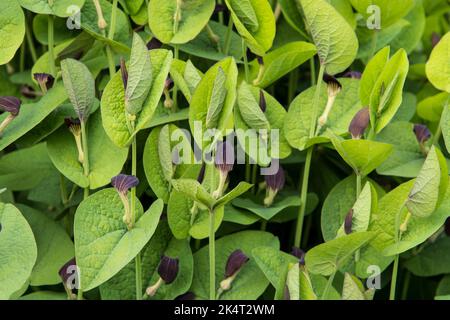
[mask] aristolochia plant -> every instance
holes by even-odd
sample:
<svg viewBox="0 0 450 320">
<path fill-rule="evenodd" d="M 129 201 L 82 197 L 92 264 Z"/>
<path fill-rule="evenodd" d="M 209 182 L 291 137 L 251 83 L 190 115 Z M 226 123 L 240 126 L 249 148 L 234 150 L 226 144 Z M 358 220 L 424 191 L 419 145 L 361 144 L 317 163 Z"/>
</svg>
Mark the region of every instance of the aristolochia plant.
<svg viewBox="0 0 450 320">
<path fill-rule="evenodd" d="M 2 0 L 0 10 L 0 299 L 172 300 L 177 299 L 242 300 L 296 300 L 450 299 L 450 192 L 449 181 L 450 141 L 450 3 L 446 0 L 338 0 Z"/>
</svg>

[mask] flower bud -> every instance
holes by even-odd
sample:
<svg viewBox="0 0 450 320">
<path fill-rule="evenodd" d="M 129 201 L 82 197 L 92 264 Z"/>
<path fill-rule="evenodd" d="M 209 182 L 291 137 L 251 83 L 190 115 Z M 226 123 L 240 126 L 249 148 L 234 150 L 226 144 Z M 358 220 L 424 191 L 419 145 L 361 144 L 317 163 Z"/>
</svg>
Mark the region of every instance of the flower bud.
<svg viewBox="0 0 450 320">
<path fill-rule="evenodd" d="M 280 190 L 284 187 L 285 181 L 285 174 L 283 168 L 279 165 L 278 170 L 275 174 L 271 175 L 266 175 L 264 176 L 266 184 L 266 196 L 264 200 L 264 204 L 266 207 L 271 206 L 273 202 L 275 197 Z"/>
<path fill-rule="evenodd" d="M 20 91 L 21 95 L 25 97 L 25 98 L 32 99 L 36 98 L 38 96 L 42 96 L 42 93 L 40 92 L 35 92 L 33 88 L 30 86 L 26 85 L 22 85 L 20 89 Z"/>
<path fill-rule="evenodd" d="M 358 111 L 352 120 L 349 126 L 349 131 L 351 134 L 353 139 L 359 139 L 363 136 L 365 131 L 369 124 L 370 120 L 370 115 L 369 108 L 367 107 Z"/>
<path fill-rule="evenodd" d="M 305 266 L 305 252 L 301 249 L 297 247 L 293 246 L 292 249 L 291 255 L 292 255 L 298 258 L 299 260 L 299 264 L 303 266 L 304 264 Z"/>
<path fill-rule="evenodd" d="M 413 130 L 416 136 L 416 138 L 420 145 L 421 144 L 422 144 L 428 140 L 431 136 L 431 134 L 429 130 L 426 125 L 419 124 L 415 124 Z"/>
<path fill-rule="evenodd" d="M 81 123 L 79 119 L 69 118 L 65 118 L 65 123 L 68 128 L 73 135 L 75 140 L 78 152 L 78 161 L 81 163 L 85 162 L 84 161 L 84 152 L 82 144 L 81 131 Z"/>
<path fill-rule="evenodd" d="M 197 181 L 201 184 L 202 184 L 205 176 L 206 165 L 203 162 L 201 168 L 197 177 Z"/>
<path fill-rule="evenodd" d="M 216 14 L 220 12 L 226 12 L 228 11 L 226 6 L 222 4 L 216 4 L 214 11 L 214 14 Z"/>
<path fill-rule="evenodd" d="M 224 274 L 226 278 L 230 277 L 236 274 L 242 268 L 245 263 L 249 261 L 249 259 L 240 249 L 236 249 L 238 250 L 233 251 L 228 258 L 226 265 L 225 272 L 225 274 Z"/>
<path fill-rule="evenodd" d="M 219 141 L 217 144 L 215 162 L 216 167 L 222 172 L 227 174 L 229 172 L 233 170 L 234 164 L 234 157 L 235 159 L 234 149 L 233 145 L 227 140 L 225 141 Z"/>
<path fill-rule="evenodd" d="M 74 300 L 76 299 L 76 295 L 74 294 L 72 290 L 78 287 L 79 283 L 79 276 L 75 258 L 73 258 L 63 265 L 58 272 L 59 275 L 62 280 L 63 285 L 65 289 L 69 299 Z"/>
<path fill-rule="evenodd" d="M 6 128 L 15 118 L 19 113 L 20 109 L 21 103 L 20 99 L 17 98 L 12 96 L 2 96 L 4 97 L 0 97 L 0 110 L 11 113 L 0 123 L 0 138 L 3 133 L 3 132 Z"/>
<path fill-rule="evenodd" d="M 124 206 L 124 212 L 123 221 L 127 226 L 129 230 L 133 227 L 132 215 L 131 208 L 128 198 L 128 192 L 131 188 L 135 187 L 140 183 L 137 177 L 130 175 L 120 174 L 112 178 L 111 182 L 112 186 L 116 189 Z"/>
<path fill-rule="evenodd" d="M 195 300 L 196 297 L 194 293 L 192 292 L 187 292 L 175 298 L 175 300 Z"/>
<path fill-rule="evenodd" d="M 349 71 L 345 73 L 344 73 L 343 77 L 345 78 L 360 79 L 361 79 L 362 75 L 362 73 L 358 71 Z"/>
<path fill-rule="evenodd" d="M 54 82 L 54 78 L 52 75 L 45 73 L 37 73 L 33 74 L 34 79 L 37 81 L 41 89 L 41 90 L 44 94 L 46 93 L 48 89 L 52 87 Z"/>
<path fill-rule="evenodd" d="M 170 109 L 173 107 L 173 100 L 171 99 L 169 91 L 173 88 L 174 84 L 173 80 L 169 77 L 167 77 L 165 83 L 164 89 L 163 91 L 165 98 L 164 104 L 165 108 Z"/>
<path fill-rule="evenodd" d="M 342 85 L 340 83 L 336 78 L 330 75 L 326 74 L 325 73 L 323 80 L 327 83 L 328 95 L 330 97 L 335 97 L 339 94 L 342 89 Z"/>
<path fill-rule="evenodd" d="M 353 209 L 350 209 L 345 218 L 344 223 L 344 230 L 347 235 L 351 233 L 352 233 L 352 225 L 353 213 Z"/>
<path fill-rule="evenodd" d="M 163 256 L 161 259 L 158 269 L 158 273 L 165 283 L 165 284 L 169 284 L 173 282 L 176 278 L 178 274 L 179 270 L 179 259 L 177 258 L 172 258 L 167 256 Z"/>
</svg>

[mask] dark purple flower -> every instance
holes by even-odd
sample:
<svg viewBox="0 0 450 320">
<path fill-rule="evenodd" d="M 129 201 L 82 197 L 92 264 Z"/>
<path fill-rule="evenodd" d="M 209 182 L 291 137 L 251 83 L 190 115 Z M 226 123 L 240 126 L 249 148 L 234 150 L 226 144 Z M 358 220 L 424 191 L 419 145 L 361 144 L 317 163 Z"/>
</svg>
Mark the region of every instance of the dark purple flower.
<svg viewBox="0 0 450 320">
<path fill-rule="evenodd" d="M 359 139 L 363 136 L 365 131 L 369 124 L 370 120 L 370 115 L 369 108 L 367 107 L 358 111 L 352 120 L 349 126 L 349 131 L 351 134 L 353 139 Z"/>
<path fill-rule="evenodd" d="M 257 56 L 257 59 L 258 63 L 260 66 L 264 66 L 264 61 L 263 57 L 259 56 Z"/>
<path fill-rule="evenodd" d="M 240 249 L 236 249 L 238 250 L 233 251 L 228 258 L 226 265 L 225 272 L 225 278 L 228 278 L 236 274 L 249 259 Z"/>
<path fill-rule="evenodd" d="M 420 144 L 422 144 L 428 140 L 431 136 L 431 132 L 429 130 L 426 125 L 420 124 L 415 124 L 413 130 L 416 136 L 417 140 Z"/>
<path fill-rule="evenodd" d="M 169 284 L 173 282 L 176 278 L 178 274 L 179 270 L 179 259 L 177 258 L 172 258 L 167 256 L 163 256 L 161 259 L 158 269 L 158 273 L 162 280 L 167 284 Z"/>
<path fill-rule="evenodd" d="M 21 105 L 21 100 L 13 96 L 4 96 L 0 97 L 0 110 L 4 110 L 2 111 L 8 112 L 13 116 L 17 116 L 19 113 Z"/>
<path fill-rule="evenodd" d="M 205 171 L 206 167 L 205 163 L 202 163 L 202 164 L 201 168 L 197 177 L 197 181 L 201 184 L 203 182 L 205 175 Z"/>
<path fill-rule="evenodd" d="M 196 296 L 193 292 L 187 292 L 175 298 L 175 300 L 195 300 Z"/>
<path fill-rule="evenodd" d="M 162 47 L 162 43 L 155 37 L 153 37 L 147 44 L 147 49 L 149 50 L 158 49 Z"/>
<path fill-rule="evenodd" d="M 125 61 L 122 57 L 120 60 L 120 67 L 122 79 L 123 84 L 125 89 L 127 88 L 128 78 L 128 74 Z"/>
<path fill-rule="evenodd" d="M 132 188 L 137 186 L 139 183 L 139 181 L 137 177 L 131 175 L 119 174 L 111 179 L 111 183 L 114 188 L 120 193 L 124 194 L 128 192 L 128 190 Z"/>
<path fill-rule="evenodd" d="M 42 91 L 46 92 L 46 90 L 52 87 L 54 82 L 54 78 L 52 75 L 45 73 L 36 73 L 34 74 L 33 75 L 34 79 L 37 81 L 42 90 Z"/>
<path fill-rule="evenodd" d="M 344 230 L 346 234 L 348 234 L 352 233 L 352 225 L 353 213 L 353 209 L 350 209 L 350 210 L 346 216 L 344 222 Z"/>
<path fill-rule="evenodd" d="M 20 89 L 21 95 L 29 99 L 33 99 L 37 97 L 35 96 L 42 95 L 42 93 L 38 93 L 34 91 L 32 87 L 27 85 L 22 85 Z"/>
<path fill-rule="evenodd" d="M 293 248 L 292 246 L 292 250 L 291 254 L 299 259 L 299 264 L 301 265 L 305 265 L 305 252 L 301 249 L 297 247 L 294 246 Z"/>
<path fill-rule="evenodd" d="M 327 83 L 328 91 L 328 96 L 330 96 L 334 97 L 341 91 L 342 87 L 341 83 L 334 77 L 330 75 L 326 74 L 325 74 L 323 78 L 323 80 Z"/>
<path fill-rule="evenodd" d="M 260 108 L 264 113 L 266 110 L 267 106 L 265 97 L 264 92 L 263 90 L 260 90 L 260 95 L 259 104 Z"/>
<path fill-rule="evenodd" d="M 275 174 L 272 175 L 268 175 L 264 176 L 267 187 L 275 191 L 279 191 L 279 190 L 283 189 L 285 182 L 285 174 L 283 168 L 279 165 L 278 170 Z"/>
<path fill-rule="evenodd" d="M 344 73 L 343 77 L 348 78 L 357 79 L 361 79 L 362 75 L 362 73 L 358 71 L 349 71 L 345 73 Z"/>
<path fill-rule="evenodd" d="M 234 162 L 235 158 L 234 149 L 233 145 L 227 140 L 223 141 L 219 141 L 217 144 L 215 163 L 216 167 L 223 173 L 227 173 L 233 170 Z"/>
<path fill-rule="evenodd" d="M 165 86 L 164 89 L 166 90 L 170 90 L 172 89 L 174 85 L 174 81 L 169 77 L 167 77 L 165 82 Z"/>
<path fill-rule="evenodd" d="M 74 273 L 74 270 L 76 273 L 76 260 L 77 259 L 73 258 L 70 260 L 62 266 L 58 272 L 61 278 L 63 283 L 65 284 L 69 281 L 71 277 Z"/>
<path fill-rule="evenodd" d="M 81 123 L 79 119 L 77 118 L 65 118 L 64 121 L 66 125 L 69 129 L 74 135 L 78 135 L 81 134 Z"/>
</svg>

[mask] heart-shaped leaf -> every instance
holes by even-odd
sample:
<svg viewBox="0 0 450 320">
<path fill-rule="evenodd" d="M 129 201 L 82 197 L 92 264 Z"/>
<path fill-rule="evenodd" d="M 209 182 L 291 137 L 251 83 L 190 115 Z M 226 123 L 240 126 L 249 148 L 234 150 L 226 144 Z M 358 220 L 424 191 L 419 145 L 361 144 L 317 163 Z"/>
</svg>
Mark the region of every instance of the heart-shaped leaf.
<svg viewBox="0 0 450 320">
<path fill-rule="evenodd" d="M 2 39 L 0 46 L 0 65 L 5 64 L 12 60 L 17 50 L 20 46 L 23 40 L 25 33 L 25 17 L 23 11 L 17 1 L 18 0 L 7 0 L 0 3 L 0 36 Z"/>
<path fill-rule="evenodd" d="M 74 14 L 73 10 L 73 6 L 80 8 L 82 8 L 86 0 L 56 0 L 52 1 L 44 0 L 18 0 L 21 6 L 33 12 L 41 14 L 51 15 L 55 15 L 59 17 L 68 17 Z"/>
<path fill-rule="evenodd" d="M 433 85 L 440 90 L 450 93 L 450 63 L 449 65 L 450 57 L 450 32 L 447 32 L 445 36 L 438 43 L 431 53 L 430 57 L 426 65 L 426 74 L 428 78 Z"/>
</svg>

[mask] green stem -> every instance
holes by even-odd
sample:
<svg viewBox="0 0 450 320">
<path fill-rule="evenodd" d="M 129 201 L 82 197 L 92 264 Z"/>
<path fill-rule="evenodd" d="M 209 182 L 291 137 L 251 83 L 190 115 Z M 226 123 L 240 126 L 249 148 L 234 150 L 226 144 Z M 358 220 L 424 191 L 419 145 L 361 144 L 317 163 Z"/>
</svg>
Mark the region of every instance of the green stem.
<svg viewBox="0 0 450 320">
<path fill-rule="evenodd" d="M 267 228 L 268 221 L 264 219 L 261 221 L 261 225 L 260 229 L 261 231 L 265 231 Z"/>
<path fill-rule="evenodd" d="M 81 122 L 81 134 L 83 149 L 84 155 L 83 164 L 84 174 L 88 179 L 90 170 L 89 165 L 89 156 L 88 143 L 88 139 L 86 129 L 85 119 Z M 88 197 L 89 195 L 89 186 L 85 188 L 84 189 L 84 199 Z"/>
<path fill-rule="evenodd" d="M 251 165 L 248 158 L 247 157 L 247 161 L 245 165 L 245 181 L 250 183 L 251 179 Z"/>
<path fill-rule="evenodd" d="M 107 45 L 105 49 L 106 49 L 107 58 L 108 62 L 109 73 L 110 75 L 110 80 L 115 75 L 116 71 L 116 67 L 113 54 L 111 49 L 109 45 Z"/>
<path fill-rule="evenodd" d="M 249 66 L 247 56 L 247 46 L 244 39 L 242 39 L 242 47 L 244 63 L 245 77 L 247 83 L 249 83 Z"/>
<path fill-rule="evenodd" d="M 319 74 L 317 79 L 317 83 L 313 102 L 313 112 L 311 120 L 310 129 L 310 138 L 313 138 L 315 134 L 318 114 L 318 107 L 321 92 L 322 82 L 323 77 L 325 70 L 325 68 L 323 64 L 320 65 Z"/>
<path fill-rule="evenodd" d="M 215 215 L 213 210 L 211 210 L 209 216 L 210 221 L 209 230 L 209 259 L 210 279 L 210 300 L 215 300 Z"/>
<path fill-rule="evenodd" d="M 139 254 L 135 257 L 135 266 L 136 280 L 135 278 L 136 284 L 136 300 L 142 300 L 142 270 L 141 253 L 137 253 Z"/>
<path fill-rule="evenodd" d="M 392 278 L 391 283 L 389 300 L 395 300 L 395 295 L 397 278 L 398 274 L 399 256 L 399 254 L 398 253 L 395 257 L 393 269 Z"/>
<path fill-rule="evenodd" d="M 224 55 L 228 55 L 229 50 L 231 42 L 231 38 L 233 26 L 233 20 L 231 16 L 230 17 L 229 19 L 227 31 L 225 37 L 224 54 Z"/>
<path fill-rule="evenodd" d="M 311 82 L 311 86 L 314 86 L 316 83 L 316 72 L 315 63 L 315 59 L 313 56 L 310 60 L 310 68 Z"/>
<path fill-rule="evenodd" d="M 19 69 L 21 73 L 22 72 L 25 70 L 25 64 L 26 46 L 26 41 L 22 42 L 20 53 L 20 65 Z"/>
<path fill-rule="evenodd" d="M 295 69 L 290 73 L 289 78 L 288 98 L 288 104 L 290 104 L 294 98 L 295 97 L 297 81 L 298 81 L 298 69 Z"/>
<path fill-rule="evenodd" d="M 178 109 L 178 87 L 176 83 L 174 83 L 173 90 L 173 99 L 172 97 L 173 103 L 173 112 L 176 112 Z M 179 59 L 179 47 L 176 43 L 174 46 L 174 57 L 175 59 Z"/>
<path fill-rule="evenodd" d="M 439 120 L 438 127 L 435 132 L 434 135 L 432 143 L 437 146 L 439 143 L 440 138 L 442 134 L 442 122 L 444 118 L 444 113 L 448 111 L 445 110 L 449 107 L 448 106 L 449 99 L 447 99 L 446 104 L 445 104 Z"/>
<path fill-rule="evenodd" d="M 336 273 L 335 271 L 329 278 L 328 280 L 325 288 L 322 295 L 321 300 L 325 300 L 328 297 L 330 289 L 331 289 Z"/>
<path fill-rule="evenodd" d="M 116 25 L 117 17 L 117 8 L 118 0 L 113 0 L 111 16 L 110 22 L 110 26 L 108 35 L 108 39 L 113 40 L 114 38 Z"/>
<path fill-rule="evenodd" d="M 252 172 L 252 178 L 251 183 L 253 184 L 252 191 L 255 192 L 257 191 L 256 185 L 258 166 L 256 163 L 253 165 Z"/>
<path fill-rule="evenodd" d="M 218 17 L 219 15 L 219 22 L 220 24 L 224 24 L 224 14 L 223 12 L 219 12 Z M 223 4 L 223 0 L 218 0 L 218 4 L 222 5 Z"/>
<path fill-rule="evenodd" d="M 369 133 L 367 137 L 367 140 L 374 140 L 376 136 L 375 131 L 376 130 L 372 127 L 371 126 Z"/>
<path fill-rule="evenodd" d="M 56 69 L 54 51 L 54 16 L 49 14 L 48 19 L 48 54 L 49 60 L 50 72 L 56 79 Z"/>
<path fill-rule="evenodd" d="M 301 188 L 300 194 L 301 200 L 297 221 L 294 245 L 299 248 L 301 247 L 301 241 L 303 225 L 304 218 L 306 207 L 308 188 L 309 177 L 312 157 L 313 151 L 313 147 L 310 147 L 307 152 L 305 163 Z"/>
<path fill-rule="evenodd" d="M 373 31 L 372 38 L 371 49 L 370 53 L 369 60 L 372 59 L 376 52 L 377 43 L 378 39 L 378 30 L 376 29 L 374 30 Z"/>
<path fill-rule="evenodd" d="M 68 199 L 67 194 L 67 190 L 64 177 L 61 173 L 60 176 L 60 186 L 61 198 L 63 206 L 66 206 L 69 200 Z"/>
<path fill-rule="evenodd" d="M 37 56 L 36 51 L 33 40 L 32 35 L 30 31 L 30 28 L 27 21 L 25 25 L 26 29 L 26 38 L 28 47 L 30 51 L 33 62 L 34 64 L 37 60 Z"/>
</svg>

